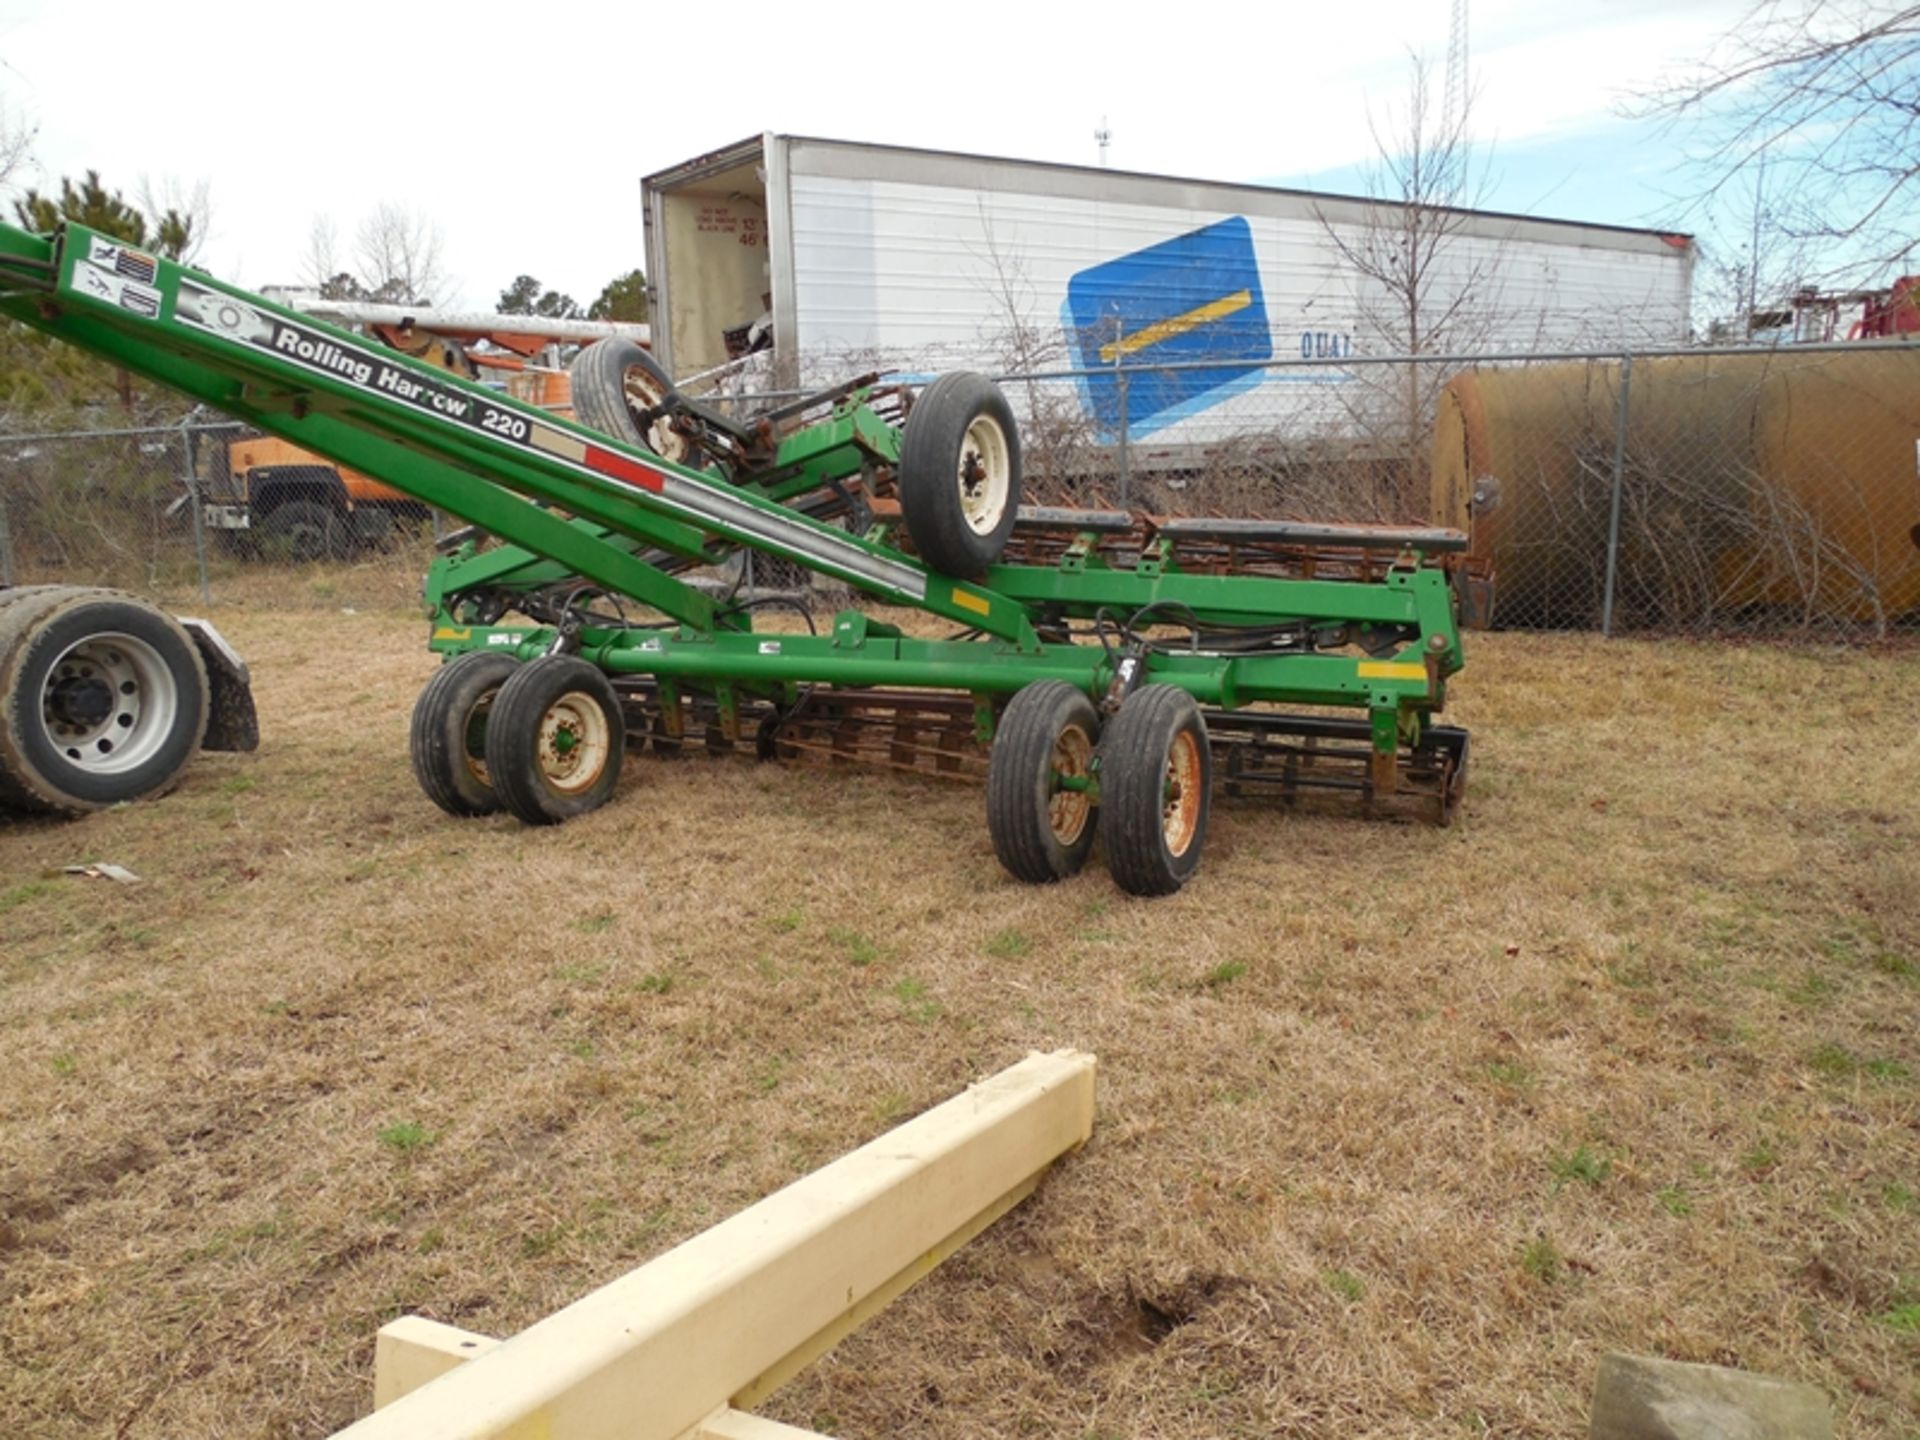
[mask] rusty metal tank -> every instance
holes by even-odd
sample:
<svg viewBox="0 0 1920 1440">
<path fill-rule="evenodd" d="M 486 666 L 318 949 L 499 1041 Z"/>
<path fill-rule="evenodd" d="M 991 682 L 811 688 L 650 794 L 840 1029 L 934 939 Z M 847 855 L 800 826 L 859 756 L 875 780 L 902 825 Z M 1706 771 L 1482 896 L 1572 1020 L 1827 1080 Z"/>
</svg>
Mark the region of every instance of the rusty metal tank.
<svg viewBox="0 0 1920 1440">
<path fill-rule="evenodd" d="M 1631 363 L 1621 474 L 1621 537 L 1615 607 L 1617 621 L 1629 625 L 1893 623 L 1920 619 L 1920 344 L 1903 343 L 1844 350 L 1642 358 Z M 1496 624 L 1583 628 L 1598 623 L 1602 602 L 1623 370 L 1618 360 L 1475 369 L 1453 377 L 1442 394 L 1434 435 L 1432 498 L 1434 523 L 1469 530 L 1474 559 L 1494 570 Z"/>
</svg>

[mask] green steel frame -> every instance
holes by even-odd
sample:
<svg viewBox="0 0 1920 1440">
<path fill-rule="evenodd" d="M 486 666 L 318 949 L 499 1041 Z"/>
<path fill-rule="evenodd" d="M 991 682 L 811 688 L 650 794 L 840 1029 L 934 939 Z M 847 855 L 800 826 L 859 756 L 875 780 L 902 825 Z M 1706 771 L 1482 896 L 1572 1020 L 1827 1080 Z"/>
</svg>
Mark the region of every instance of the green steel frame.
<svg viewBox="0 0 1920 1440">
<path fill-rule="evenodd" d="M 482 551 L 470 545 L 434 563 L 427 586 L 432 648 L 449 655 L 490 648 L 532 659 L 555 646 L 553 627 L 493 625 L 473 599 L 578 580 L 657 611 L 665 626 L 583 627 L 568 643 L 611 675 L 655 676 L 667 697 L 698 689 L 730 713 L 743 696 L 790 703 L 803 686 L 910 686 L 970 692 L 988 739 L 995 700 L 1036 679 L 1060 679 L 1097 698 L 1112 681 L 1117 654 L 1105 644 L 1059 640 L 1058 621 L 1172 606 L 1205 627 L 1311 624 L 1382 627 L 1405 638 L 1393 655 L 1333 652 L 1241 655 L 1155 648 L 1143 655 L 1148 677 L 1222 709 L 1270 703 L 1364 710 L 1376 756 L 1389 763 L 1400 747 L 1416 745 L 1464 659 L 1447 575 L 1413 556 L 1372 583 L 1182 572 L 1171 552 L 1114 567 L 1088 542 L 1056 566 L 993 565 L 977 582 L 940 575 L 888 544 L 884 530 L 854 536 L 783 503 L 821 486 L 897 464 L 901 434 L 857 390 L 836 403 L 830 418 L 784 437 L 772 465 L 745 483 L 685 468 L 76 225 L 45 237 L 0 224 L 0 312 L 395 487 L 507 542 Z M 913 607 L 964 626 L 967 638 L 923 640 L 848 610 L 821 636 L 754 632 L 752 611 L 728 608 L 653 560 L 712 563 L 743 546 L 805 566 L 893 604 Z"/>
</svg>

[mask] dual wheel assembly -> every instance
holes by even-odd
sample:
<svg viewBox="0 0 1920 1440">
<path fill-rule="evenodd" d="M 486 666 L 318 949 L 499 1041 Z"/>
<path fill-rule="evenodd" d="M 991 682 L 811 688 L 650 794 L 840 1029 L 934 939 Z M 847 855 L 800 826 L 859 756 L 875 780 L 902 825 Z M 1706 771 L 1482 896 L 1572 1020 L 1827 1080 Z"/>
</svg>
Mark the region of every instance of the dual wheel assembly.
<svg viewBox="0 0 1920 1440">
<path fill-rule="evenodd" d="M 208 672 L 196 643 L 179 621 L 129 594 L 92 588 L 49 585 L 0 590 L 0 807 L 26 812 L 74 815 L 164 793 L 174 785 L 206 735 L 211 705 Z"/>
<path fill-rule="evenodd" d="M 1098 830 L 1111 876 L 1124 891 L 1141 897 L 1177 892 L 1197 868 L 1205 838 L 1211 799 L 1211 757 L 1204 717 L 1192 697 L 1172 685 L 1147 684 L 1132 692 L 1106 722 L 1087 695 L 1062 681 L 1040 681 L 1019 690 L 1001 716 L 988 767 L 988 826 L 997 857 L 1012 876 L 1030 883 L 1050 883 L 1075 875 L 1089 858 Z"/>
<path fill-rule="evenodd" d="M 627 730 L 620 701 L 604 672 L 574 656 L 551 655 L 523 663 L 499 653 L 475 652 L 454 659 L 435 674 L 418 698 L 411 721 L 410 750 L 414 775 L 428 797 L 449 814 L 471 818 L 505 809 L 529 824 L 552 825 L 588 813 L 606 802 L 618 783 Z"/>
</svg>

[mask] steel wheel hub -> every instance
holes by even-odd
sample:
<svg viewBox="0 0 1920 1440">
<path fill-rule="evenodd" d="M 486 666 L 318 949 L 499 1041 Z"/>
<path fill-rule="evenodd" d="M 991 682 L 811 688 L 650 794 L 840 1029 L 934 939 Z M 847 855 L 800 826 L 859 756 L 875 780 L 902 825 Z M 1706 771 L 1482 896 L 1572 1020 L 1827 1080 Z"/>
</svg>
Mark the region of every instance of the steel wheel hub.
<svg viewBox="0 0 1920 1440">
<path fill-rule="evenodd" d="M 581 692 L 568 692 L 548 708 L 541 722 L 536 758 L 542 776 L 553 789 L 570 795 L 590 788 L 598 780 L 611 754 L 611 735 L 606 718 L 594 698 Z"/>
<path fill-rule="evenodd" d="M 42 730 L 49 745 L 70 763 L 97 774 L 121 773 L 141 765 L 165 744 L 179 716 L 180 693 L 172 672 L 150 643 L 122 632 L 89 636 L 71 646 L 55 660 L 42 687 L 40 714 Z"/>
<path fill-rule="evenodd" d="M 1063 846 L 1072 846 L 1084 832 L 1092 811 L 1092 805 L 1086 788 L 1062 786 L 1063 777 L 1084 780 L 1090 772 L 1093 747 L 1091 737 L 1077 725 L 1070 725 L 1055 739 L 1052 752 L 1048 806 L 1049 825 L 1055 839 Z"/>
<path fill-rule="evenodd" d="M 989 415 L 979 415 L 968 426 L 961 448 L 958 465 L 958 479 L 962 512 L 968 526 L 977 534 L 991 534 L 1004 516 L 1011 489 L 1011 457 L 1007 438 L 996 420 Z"/>
<path fill-rule="evenodd" d="M 1167 754 L 1163 812 L 1163 832 L 1169 852 L 1176 857 L 1184 855 L 1192 843 L 1198 826 L 1202 800 L 1201 789 L 1202 759 L 1198 743 L 1192 734 L 1184 730 L 1175 736 Z"/>
</svg>

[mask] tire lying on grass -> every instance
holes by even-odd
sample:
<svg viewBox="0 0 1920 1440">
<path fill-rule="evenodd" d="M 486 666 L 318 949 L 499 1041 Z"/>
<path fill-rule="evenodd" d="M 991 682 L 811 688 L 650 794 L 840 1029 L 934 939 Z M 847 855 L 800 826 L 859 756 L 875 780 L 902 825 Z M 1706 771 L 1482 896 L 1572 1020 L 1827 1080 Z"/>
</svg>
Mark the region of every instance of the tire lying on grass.
<svg viewBox="0 0 1920 1440">
<path fill-rule="evenodd" d="M 625 717 L 617 694 L 603 671 L 578 657 L 553 655 L 526 662 L 501 686 L 488 719 L 485 738 L 485 764 L 495 792 L 509 811 L 529 824 L 550 825 L 585 814 L 604 804 L 616 787 L 625 746 Z"/>
<path fill-rule="evenodd" d="M 128 594 L 91 588 L 49 586 L 0 591 L 0 804 L 27 811 L 78 814 L 163 793 L 173 786 L 205 736 L 209 712 L 209 679 L 196 642 L 175 619 Z"/>
<path fill-rule="evenodd" d="M 459 656 L 445 664 L 423 688 L 411 715 L 410 754 L 413 772 L 424 793 L 442 810 L 459 818 L 492 814 L 502 808 L 486 763 L 486 739 L 491 711 L 500 689 L 520 666 L 514 658 L 497 652 L 478 651 Z"/>
<path fill-rule="evenodd" d="M 999 387 L 985 377 L 966 371 L 941 376 L 918 397 L 909 413 L 902 438 L 898 477 L 902 514 L 917 553 L 932 569 L 957 578 L 975 578 L 1000 558 L 1016 520 L 1021 490 L 1020 441 L 1011 408 Z"/>
</svg>

